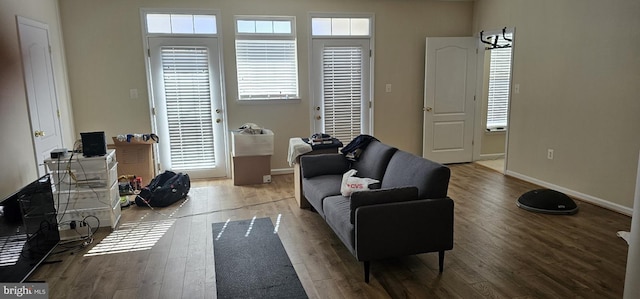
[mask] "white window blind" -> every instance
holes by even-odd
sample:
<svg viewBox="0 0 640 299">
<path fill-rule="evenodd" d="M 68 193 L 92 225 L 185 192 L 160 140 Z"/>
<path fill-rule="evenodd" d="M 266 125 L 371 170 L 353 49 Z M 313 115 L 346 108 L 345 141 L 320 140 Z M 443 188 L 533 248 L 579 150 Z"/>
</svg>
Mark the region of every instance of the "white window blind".
<svg viewBox="0 0 640 299">
<path fill-rule="evenodd" d="M 361 116 L 362 62 L 362 49 L 359 47 L 325 47 L 323 50 L 323 69 L 324 109 L 324 132 L 340 140 L 351 140 L 361 134 Z"/>
<path fill-rule="evenodd" d="M 169 138 L 172 169 L 193 169 L 210 168 L 215 166 L 214 143 L 211 96 L 209 77 L 209 55 L 207 47 L 162 47 L 161 53 L 165 99 L 169 132 Z"/>
<path fill-rule="evenodd" d="M 490 59 L 489 82 L 487 116 L 487 122 L 486 126 L 487 130 L 495 130 L 506 129 L 508 122 L 508 108 L 510 93 L 511 53 L 511 48 L 490 49 Z"/>
<path fill-rule="evenodd" d="M 238 100 L 283 100 L 299 98 L 298 89 L 297 56 L 295 28 L 295 17 L 256 16 L 236 16 L 236 60 L 238 87 Z"/>
<path fill-rule="evenodd" d="M 296 50 L 295 40 L 236 40 L 236 50 L 237 70 L 239 98 L 243 100 L 293 99 L 298 97 L 298 86 L 297 73 Z"/>
</svg>

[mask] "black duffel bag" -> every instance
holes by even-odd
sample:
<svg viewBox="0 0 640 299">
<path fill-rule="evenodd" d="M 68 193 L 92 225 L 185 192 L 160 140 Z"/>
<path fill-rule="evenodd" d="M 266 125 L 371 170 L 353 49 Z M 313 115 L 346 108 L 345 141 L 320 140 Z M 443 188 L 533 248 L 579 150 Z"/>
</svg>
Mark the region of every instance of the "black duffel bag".
<svg viewBox="0 0 640 299">
<path fill-rule="evenodd" d="M 162 207 L 166 207 L 187 196 L 190 189 L 190 179 L 188 175 L 189 174 L 177 173 L 170 171 L 166 171 L 153 178 L 149 184 L 141 190 L 135 199 L 135 203 L 139 206 Z"/>
</svg>

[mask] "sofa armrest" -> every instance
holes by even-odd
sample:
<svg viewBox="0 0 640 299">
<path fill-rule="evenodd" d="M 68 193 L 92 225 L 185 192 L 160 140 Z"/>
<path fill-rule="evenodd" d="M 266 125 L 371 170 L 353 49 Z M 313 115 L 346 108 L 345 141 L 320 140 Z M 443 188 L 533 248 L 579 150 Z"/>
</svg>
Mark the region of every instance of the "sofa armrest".
<svg viewBox="0 0 640 299">
<path fill-rule="evenodd" d="M 300 160 L 302 175 L 305 178 L 309 178 L 322 175 L 334 175 L 339 174 L 341 175 L 348 171 L 350 167 L 350 163 L 342 154 L 320 154 L 318 155 L 311 155 L 301 156 Z"/>
<path fill-rule="evenodd" d="M 355 238 L 355 256 L 360 261 L 367 261 L 430 252 L 449 250 L 453 248 L 453 230 L 454 202 L 449 197 L 438 199 L 425 199 L 402 202 L 363 206 L 356 209 Z"/>
<path fill-rule="evenodd" d="M 408 187 L 393 188 L 373 190 L 353 192 L 350 198 L 350 220 L 352 224 L 355 224 L 355 212 L 358 208 L 363 206 L 397 202 L 418 200 L 418 187 L 410 186 Z"/>
</svg>

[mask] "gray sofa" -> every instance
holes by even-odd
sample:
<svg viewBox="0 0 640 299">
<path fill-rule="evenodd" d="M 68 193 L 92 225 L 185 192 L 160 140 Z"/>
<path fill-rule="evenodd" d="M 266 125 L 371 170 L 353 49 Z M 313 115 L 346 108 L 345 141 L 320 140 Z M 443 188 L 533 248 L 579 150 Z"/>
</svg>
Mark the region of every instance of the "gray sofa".
<svg viewBox="0 0 640 299">
<path fill-rule="evenodd" d="M 453 249 L 453 215 L 454 203 L 447 195 L 450 172 L 449 168 L 437 163 L 391 147 L 374 139 L 362 152 L 358 160 L 351 162 L 340 154 L 309 155 L 301 157 L 302 182 L 303 194 L 314 209 L 323 218 L 358 261 L 363 261 L 365 282 L 369 281 L 370 261 L 429 252 L 439 252 L 439 272 L 443 271 L 444 251 Z M 344 197 L 339 192 L 343 174 L 350 169 L 357 169 L 356 176 L 376 179 L 381 182 L 370 191 L 355 192 L 349 197 Z"/>
</svg>

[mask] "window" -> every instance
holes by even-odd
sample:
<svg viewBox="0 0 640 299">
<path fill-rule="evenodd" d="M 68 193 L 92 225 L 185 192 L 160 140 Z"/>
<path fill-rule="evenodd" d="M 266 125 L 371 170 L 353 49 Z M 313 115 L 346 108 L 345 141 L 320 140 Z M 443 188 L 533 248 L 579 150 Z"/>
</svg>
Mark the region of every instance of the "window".
<svg viewBox="0 0 640 299">
<path fill-rule="evenodd" d="M 236 17 L 236 59 L 239 100 L 286 100 L 299 98 L 298 88 L 297 55 L 295 32 L 295 19 L 291 17 Z"/>
<path fill-rule="evenodd" d="M 217 32 L 215 15 L 203 15 L 181 14 L 155 13 L 148 13 L 146 17 L 147 32 L 151 34 L 216 34 Z"/>
<path fill-rule="evenodd" d="M 510 93 L 511 61 L 512 48 L 497 48 L 489 50 L 490 56 L 488 98 L 486 130 L 491 131 L 495 131 L 506 130 L 508 123 L 508 108 Z M 507 38 L 511 39 L 511 34 L 506 34 Z"/>
<path fill-rule="evenodd" d="M 341 18 L 319 17 L 314 17 L 312 20 L 312 35 L 315 36 L 370 36 L 370 18 Z"/>
</svg>

